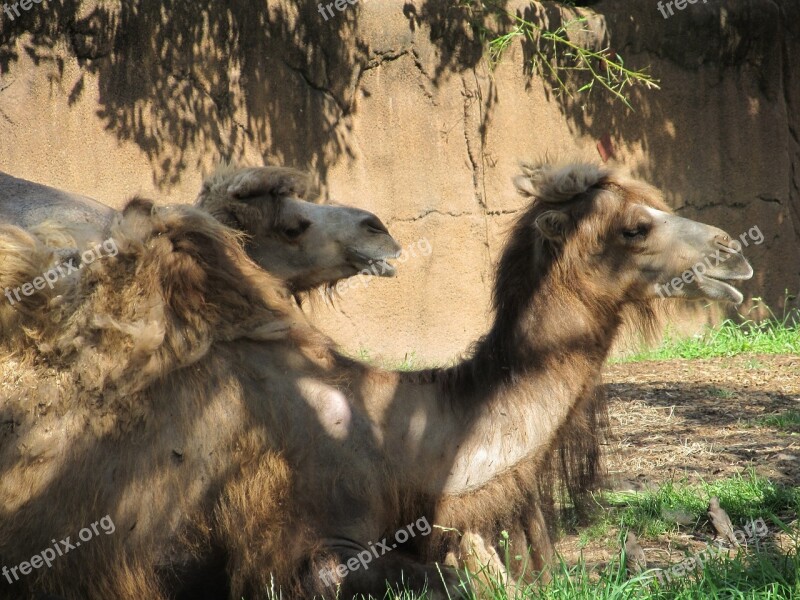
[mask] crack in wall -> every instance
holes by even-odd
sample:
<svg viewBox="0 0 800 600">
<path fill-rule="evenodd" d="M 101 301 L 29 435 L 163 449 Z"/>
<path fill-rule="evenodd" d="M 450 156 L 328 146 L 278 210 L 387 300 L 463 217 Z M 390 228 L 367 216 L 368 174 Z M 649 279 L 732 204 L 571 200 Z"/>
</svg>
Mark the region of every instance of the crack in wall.
<svg viewBox="0 0 800 600">
<path fill-rule="evenodd" d="M 430 209 L 418 215 L 407 217 L 400 217 L 388 220 L 386 224 L 399 223 L 408 223 L 418 221 L 432 215 L 456 218 L 465 217 L 478 216 L 483 213 L 467 212 L 456 213 L 448 211 L 443 211 L 436 209 Z"/>
<path fill-rule="evenodd" d="M 477 75 L 474 68 L 471 71 L 474 81 L 474 88 L 470 91 L 465 75 L 461 76 L 464 99 L 463 118 L 465 145 L 472 173 L 473 193 L 483 215 L 484 225 L 484 245 L 488 256 L 491 261 L 491 255 L 488 207 L 486 201 L 485 166 L 484 153 L 484 140 L 480 130 L 484 126 L 483 99 Z M 472 125 L 473 118 L 471 112 L 476 101 L 478 105 L 478 114 L 477 127 Z M 472 136 L 477 136 L 477 150 L 474 146 Z"/>
<path fill-rule="evenodd" d="M 302 68 L 293 65 L 284 59 L 282 61 L 290 70 L 298 75 L 302 81 L 304 81 L 308 87 L 318 92 L 331 99 L 340 111 L 339 115 L 334 122 L 334 125 L 338 123 L 341 118 L 349 113 L 351 107 L 347 106 L 329 89 L 313 82 Z"/>
</svg>

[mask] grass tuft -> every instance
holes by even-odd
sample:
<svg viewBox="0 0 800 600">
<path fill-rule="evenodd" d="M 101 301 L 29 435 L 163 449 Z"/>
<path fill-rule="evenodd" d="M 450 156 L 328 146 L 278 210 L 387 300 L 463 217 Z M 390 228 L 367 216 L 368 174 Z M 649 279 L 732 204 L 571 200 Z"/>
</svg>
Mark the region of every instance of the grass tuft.
<svg viewBox="0 0 800 600">
<path fill-rule="evenodd" d="M 690 338 L 678 338 L 668 332 L 660 346 L 653 350 L 648 350 L 621 358 L 616 362 L 634 362 L 648 360 L 691 359 L 701 358 L 730 357 L 746 353 L 763 354 L 800 354 L 800 317 L 797 312 L 788 311 L 779 319 L 769 310 L 771 317 L 762 321 L 746 320 L 738 322 L 728 319 L 716 327 L 706 329 L 699 334 Z M 757 306 L 765 307 L 759 298 L 753 298 Z"/>
<path fill-rule="evenodd" d="M 677 531 L 681 526 L 696 527 L 705 524 L 707 507 L 710 496 L 718 496 L 735 526 L 759 518 L 779 519 L 788 512 L 795 515 L 800 514 L 800 488 L 781 485 L 760 476 L 751 470 L 747 474 L 690 485 L 681 483 L 667 482 L 656 490 L 643 492 L 607 492 L 600 495 L 600 503 L 607 506 L 604 517 L 594 526 L 601 530 L 600 524 L 604 522 L 606 532 L 612 528 L 631 529 L 641 536 L 652 538 Z"/>
<path fill-rule="evenodd" d="M 794 432 L 800 431 L 800 411 L 794 411 L 790 410 L 782 413 L 763 416 L 755 421 L 757 425 Z"/>
</svg>

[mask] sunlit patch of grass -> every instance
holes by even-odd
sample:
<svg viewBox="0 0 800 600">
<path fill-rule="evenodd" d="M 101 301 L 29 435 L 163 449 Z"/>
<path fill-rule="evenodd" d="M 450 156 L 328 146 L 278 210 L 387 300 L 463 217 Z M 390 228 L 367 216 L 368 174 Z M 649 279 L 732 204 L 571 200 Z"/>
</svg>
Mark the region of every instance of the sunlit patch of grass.
<svg viewBox="0 0 800 600">
<path fill-rule="evenodd" d="M 775 551 L 760 550 L 752 553 L 744 552 L 732 557 L 716 559 L 708 562 L 696 573 L 675 578 L 663 586 L 652 572 L 628 580 L 621 557 L 612 559 L 607 566 L 599 570 L 592 570 L 583 562 L 571 567 L 562 561 L 556 570 L 552 581 L 544 587 L 531 589 L 516 600 L 559 600 L 570 599 L 593 600 L 661 599 L 695 600 L 744 598 L 754 600 L 788 600 L 796 597 L 800 590 L 798 575 L 800 564 L 797 551 L 785 554 Z M 498 595 L 497 600 L 506 599 Z"/>
<path fill-rule="evenodd" d="M 781 413 L 766 415 L 755 420 L 756 424 L 767 427 L 784 430 L 792 432 L 800 432 L 800 411 L 790 410 Z"/>
<path fill-rule="evenodd" d="M 617 362 L 632 362 L 648 360 L 688 359 L 726 357 L 749 353 L 758 354 L 800 354 L 800 319 L 797 312 L 788 311 L 780 318 L 774 316 L 759 322 L 748 320 L 737 322 L 726 320 L 717 327 L 708 328 L 699 334 L 688 338 L 676 337 L 668 332 L 661 345 L 657 348 L 621 358 Z M 757 301 L 758 306 L 765 306 Z"/>
<path fill-rule="evenodd" d="M 744 523 L 760 517 L 766 519 L 788 510 L 795 514 L 800 513 L 800 487 L 782 486 L 751 471 L 747 474 L 695 484 L 667 482 L 656 490 L 641 492 L 606 492 L 601 494 L 599 502 L 606 507 L 601 521 L 607 521 L 609 528 L 631 529 L 641 536 L 653 538 L 668 533 L 674 532 L 681 526 L 676 520 L 675 515 L 680 515 L 684 526 L 693 527 L 705 521 L 708 501 L 711 496 L 717 496 L 734 523 Z M 603 530 L 596 524 L 597 531 Z"/>
<path fill-rule="evenodd" d="M 581 548 L 586 547 L 590 542 L 602 539 L 608 537 L 613 527 L 611 520 L 603 519 L 589 525 L 580 531 L 578 543 Z"/>
</svg>

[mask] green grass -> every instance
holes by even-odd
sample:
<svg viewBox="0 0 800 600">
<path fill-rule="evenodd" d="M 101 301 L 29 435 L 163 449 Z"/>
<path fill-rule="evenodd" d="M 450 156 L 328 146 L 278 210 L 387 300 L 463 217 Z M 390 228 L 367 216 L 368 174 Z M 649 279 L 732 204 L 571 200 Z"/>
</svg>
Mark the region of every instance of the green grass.
<svg viewBox="0 0 800 600">
<path fill-rule="evenodd" d="M 607 564 L 592 568 L 582 562 L 572 566 L 560 559 L 549 583 L 527 588 L 510 597 L 501 591 L 489 596 L 493 600 L 572 600 L 678 599 L 682 600 L 721 599 L 787 600 L 800 597 L 800 561 L 797 550 L 800 543 L 795 534 L 793 551 L 782 553 L 769 544 L 753 546 L 729 557 L 725 555 L 705 561 L 702 569 L 687 575 L 676 576 L 664 584 L 652 577 L 627 578 L 619 553 L 622 538 L 627 530 L 635 530 L 646 549 L 648 539 L 677 532 L 681 528 L 703 532 L 711 537 L 711 529 L 706 523 L 706 511 L 709 498 L 717 495 L 738 530 L 754 519 L 763 518 L 772 530 L 785 528 L 780 516 L 800 514 L 800 488 L 779 485 L 752 472 L 745 475 L 694 484 L 670 482 L 653 491 L 637 493 L 604 493 L 597 498 L 603 508 L 601 518 L 583 532 L 596 539 L 606 540 L 613 557 Z M 672 515 L 680 515 L 684 525 L 677 524 Z M 672 558 L 671 565 L 677 565 L 679 561 Z"/>
<path fill-rule="evenodd" d="M 592 527 L 599 532 L 608 531 L 614 528 L 629 529 L 647 538 L 676 532 L 681 527 L 694 527 L 705 522 L 708 499 L 716 495 L 729 514 L 734 525 L 761 517 L 767 519 L 788 511 L 796 514 L 800 513 L 800 488 L 779 485 L 750 471 L 745 475 L 694 484 L 667 482 L 656 490 L 648 492 L 629 492 L 603 493 L 599 499 L 600 504 L 604 506 L 602 518 Z M 678 516 L 687 524 L 681 525 L 676 522 Z"/>
<path fill-rule="evenodd" d="M 786 555 L 779 552 L 758 551 L 753 553 L 742 553 L 732 558 L 708 561 L 699 572 L 674 579 L 665 585 L 661 585 L 657 579 L 647 579 L 647 575 L 628 580 L 619 558 L 612 559 L 606 568 L 597 573 L 593 572 L 583 563 L 571 567 L 563 563 L 549 584 L 538 589 L 530 589 L 522 598 L 533 600 L 548 600 L 579 599 L 584 600 L 669 599 L 691 600 L 720 599 L 787 600 L 800 596 L 800 585 L 798 578 L 800 563 L 796 552 Z M 501 595 L 496 600 L 506 600 Z"/>
<path fill-rule="evenodd" d="M 755 420 L 755 424 L 766 427 L 794 432 L 800 431 L 800 411 L 789 410 L 782 413 L 763 416 Z"/>
<path fill-rule="evenodd" d="M 668 333 L 658 348 L 622 357 L 614 362 L 633 362 L 646 360 L 691 359 L 700 358 L 729 357 L 747 353 L 762 354 L 800 354 L 800 321 L 796 313 L 789 313 L 780 319 L 774 317 L 759 322 L 748 320 L 738 323 L 729 319 L 716 327 L 707 329 L 700 334 L 689 338 L 679 338 Z"/>
<path fill-rule="evenodd" d="M 705 561 L 702 568 L 692 573 L 674 577 L 663 585 L 655 576 L 656 570 L 628 580 L 621 557 L 617 555 L 600 569 L 594 569 L 582 562 L 572 566 L 561 560 L 555 567 L 551 581 L 542 585 L 531 585 L 511 595 L 499 588 L 480 597 L 489 600 L 628 600 L 641 599 L 664 600 L 704 600 L 708 599 L 787 600 L 800 597 L 800 561 L 796 550 L 785 554 L 770 547 L 761 547 L 755 550 L 744 550 L 732 557 L 716 558 Z M 393 594 L 386 597 L 407 600 L 421 600 L 419 596 L 408 594 Z"/>
</svg>

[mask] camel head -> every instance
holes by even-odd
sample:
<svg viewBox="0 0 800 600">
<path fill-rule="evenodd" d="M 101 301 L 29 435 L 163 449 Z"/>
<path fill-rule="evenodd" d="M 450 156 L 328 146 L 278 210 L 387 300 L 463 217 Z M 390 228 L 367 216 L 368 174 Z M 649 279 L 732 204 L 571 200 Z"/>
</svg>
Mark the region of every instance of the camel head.
<svg viewBox="0 0 800 600">
<path fill-rule="evenodd" d="M 544 247 L 558 257 L 559 268 L 583 269 L 586 283 L 595 288 L 602 282 L 612 295 L 625 302 L 639 302 L 671 297 L 689 299 L 724 300 L 740 304 L 744 295 L 730 283 L 751 278 L 754 271 L 741 252 L 743 246 L 723 230 L 672 214 L 658 190 L 642 182 L 634 180 L 613 169 L 583 164 L 572 164 L 560 168 L 524 166 L 524 174 L 514 180 L 521 194 L 537 198 L 527 213 L 526 220 L 540 234 Z"/>
<path fill-rule="evenodd" d="M 303 292 L 322 285 L 332 285 L 342 279 L 364 272 L 380 276 L 393 276 L 396 270 L 386 261 L 399 255 L 400 247 L 380 220 L 373 213 L 350 207 L 318 204 L 307 200 L 311 192 L 311 183 L 308 175 L 286 167 L 261 167 L 239 168 L 224 165 L 205 181 L 196 203 L 225 224 L 243 232 L 248 236 L 246 247 L 248 253 L 261 267 L 285 281 L 293 292 Z"/>
</svg>

